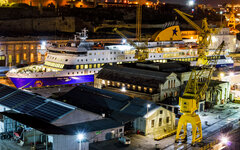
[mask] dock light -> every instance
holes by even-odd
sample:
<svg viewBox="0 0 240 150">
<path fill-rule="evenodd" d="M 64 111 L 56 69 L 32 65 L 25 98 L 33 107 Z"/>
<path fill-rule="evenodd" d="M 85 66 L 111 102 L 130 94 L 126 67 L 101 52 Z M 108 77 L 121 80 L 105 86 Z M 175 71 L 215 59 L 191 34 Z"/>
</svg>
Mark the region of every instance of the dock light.
<svg viewBox="0 0 240 150">
<path fill-rule="evenodd" d="M 189 6 L 193 6 L 194 5 L 194 1 L 192 0 L 190 0 L 188 3 Z"/>
<path fill-rule="evenodd" d="M 223 138 L 222 136 L 220 140 L 221 142 L 221 143 L 226 145 L 229 141 L 228 137 L 223 136 Z"/>
<path fill-rule="evenodd" d="M 79 142 L 79 150 L 81 150 L 81 143 L 84 138 L 85 138 L 83 133 L 78 133 L 77 136 L 77 138 Z"/>
<path fill-rule="evenodd" d="M 77 137 L 79 141 L 82 141 L 84 138 L 84 134 L 83 133 L 79 133 L 78 135 L 77 133 Z"/>
<path fill-rule="evenodd" d="M 147 104 L 147 108 L 150 108 L 152 106 L 149 104 Z"/>
<path fill-rule="evenodd" d="M 147 104 L 147 113 L 148 115 L 148 110 L 151 106 L 151 104 Z"/>
<path fill-rule="evenodd" d="M 231 72 L 229 74 L 230 77 L 234 76 L 234 74 L 235 73 Z"/>
<path fill-rule="evenodd" d="M 125 44 L 126 43 L 126 39 L 122 39 L 122 44 Z"/>
<path fill-rule="evenodd" d="M 46 47 L 46 41 L 42 41 L 41 44 L 41 49 L 45 49 Z"/>
<path fill-rule="evenodd" d="M 126 92 L 126 88 L 124 87 L 122 87 L 121 91 L 124 92 Z"/>
<path fill-rule="evenodd" d="M 225 76 L 224 73 L 220 73 L 220 77 L 223 78 Z"/>
<path fill-rule="evenodd" d="M 221 16 L 223 13 L 221 10 L 220 12 Z"/>
</svg>

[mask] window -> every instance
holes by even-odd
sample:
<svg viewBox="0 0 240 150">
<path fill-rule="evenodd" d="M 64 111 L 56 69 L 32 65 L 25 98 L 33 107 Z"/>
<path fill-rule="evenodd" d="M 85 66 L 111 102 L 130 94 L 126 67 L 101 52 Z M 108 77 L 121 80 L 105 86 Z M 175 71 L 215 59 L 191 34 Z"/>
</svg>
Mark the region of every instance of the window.
<svg viewBox="0 0 240 150">
<path fill-rule="evenodd" d="M 80 65 L 80 69 L 84 69 L 84 65 Z"/>
<path fill-rule="evenodd" d="M 41 53 L 38 53 L 37 55 L 38 59 L 37 57 L 38 61 L 41 61 Z"/>
<path fill-rule="evenodd" d="M 88 65 L 85 65 L 84 68 L 87 69 L 88 69 Z"/>
<path fill-rule="evenodd" d="M 68 61 L 68 59 L 65 59 L 65 61 Z"/>
<path fill-rule="evenodd" d="M 79 65 L 76 65 L 76 69 L 79 69 Z"/>
<path fill-rule="evenodd" d="M 157 125 L 162 126 L 162 118 L 159 118 L 159 124 Z"/>
<path fill-rule="evenodd" d="M 92 68 L 92 64 L 89 64 L 89 68 L 91 69 Z"/>
<path fill-rule="evenodd" d="M 133 84 L 132 89 L 135 90 L 136 88 L 135 84 L 134 86 Z"/>
<path fill-rule="evenodd" d="M 138 86 L 138 91 L 141 91 L 141 86 Z"/>
<path fill-rule="evenodd" d="M 19 63 L 20 61 L 20 57 L 18 53 L 16 56 L 16 63 Z"/>
<path fill-rule="evenodd" d="M 151 126 L 153 129 L 154 125 L 154 120 L 151 120 Z"/>
<path fill-rule="evenodd" d="M 168 88 L 170 88 L 170 80 L 168 80 Z"/>
<path fill-rule="evenodd" d="M 30 62 L 34 62 L 34 55 L 35 54 L 31 53 L 30 58 Z"/>
<path fill-rule="evenodd" d="M 23 60 L 26 60 L 27 59 L 26 54 L 25 52 L 23 55 Z M 48 57 L 49 57 L 49 56 L 48 55 Z"/>
<path fill-rule="evenodd" d="M 153 91 L 153 89 L 151 88 L 149 88 L 149 92 L 152 93 Z"/>
<path fill-rule="evenodd" d="M 159 114 L 163 114 L 163 110 L 160 110 Z"/>
<path fill-rule="evenodd" d="M 122 131 L 122 127 L 120 130 L 119 128 L 119 133 L 123 132 Z"/>
<path fill-rule="evenodd" d="M 166 118 L 166 123 L 169 123 L 170 120 L 169 119 L 171 118 L 167 117 Z"/>
</svg>

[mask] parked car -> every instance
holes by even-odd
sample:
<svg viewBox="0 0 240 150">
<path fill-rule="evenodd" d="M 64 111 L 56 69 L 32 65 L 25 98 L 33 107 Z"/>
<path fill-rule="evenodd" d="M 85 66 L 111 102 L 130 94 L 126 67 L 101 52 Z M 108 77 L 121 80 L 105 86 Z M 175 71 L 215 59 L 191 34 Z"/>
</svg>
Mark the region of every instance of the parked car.
<svg viewBox="0 0 240 150">
<path fill-rule="evenodd" d="M 130 138 L 129 138 L 125 136 L 121 136 L 123 137 L 119 137 L 119 142 L 125 145 L 130 145 L 131 143 L 131 142 Z"/>
</svg>

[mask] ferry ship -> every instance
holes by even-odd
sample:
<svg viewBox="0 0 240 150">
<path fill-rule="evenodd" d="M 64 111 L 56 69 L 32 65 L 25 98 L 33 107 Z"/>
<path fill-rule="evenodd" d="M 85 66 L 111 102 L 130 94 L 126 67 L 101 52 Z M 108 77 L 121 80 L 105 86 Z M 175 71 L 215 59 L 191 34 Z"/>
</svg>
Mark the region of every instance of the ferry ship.
<svg viewBox="0 0 240 150">
<path fill-rule="evenodd" d="M 47 46 L 47 54 L 44 65 L 33 65 L 21 68 L 15 69 L 11 69 L 6 75 L 15 85 L 18 88 L 28 88 L 37 87 L 58 85 L 67 84 L 79 84 L 90 83 L 94 81 L 94 74 L 99 72 L 102 66 L 106 64 L 112 65 L 115 64 L 130 63 L 138 61 L 134 58 L 136 49 L 132 46 L 126 43 L 118 44 L 112 44 L 110 43 L 102 44 L 91 42 L 87 42 L 86 39 L 87 37 L 86 30 L 83 30 L 79 35 L 75 37 L 73 41 L 69 41 L 66 46 L 61 47 L 54 45 Z M 182 41 L 173 41 L 169 42 L 148 42 L 148 46 L 147 44 L 149 54 L 146 60 L 149 61 L 164 63 L 169 60 L 184 61 L 190 61 L 192 65 L 196 64 L 197 56 L 197 48 L 183 48 L 179 45 L 183 45 L 185 43 Z M 225 56 L 227 54 L 223 53 L 220 58 L 216 67 L 229 66 L 233 66 L 233 62 L 232 59 Z M 209 59 L 215 59 L 212 56 L 215 50 L 209 50 Z M 144 43 L 138 42 L 138 45 Z"/>
</svg>

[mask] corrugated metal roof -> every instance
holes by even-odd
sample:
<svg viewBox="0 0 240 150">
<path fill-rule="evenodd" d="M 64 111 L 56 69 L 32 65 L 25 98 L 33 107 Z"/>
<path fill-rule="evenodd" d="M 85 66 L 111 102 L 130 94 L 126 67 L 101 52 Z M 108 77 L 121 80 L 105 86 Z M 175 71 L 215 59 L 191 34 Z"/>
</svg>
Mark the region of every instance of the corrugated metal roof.
<svg viewBox="0 0 240 150">
<path fill-rule="evenodd" d="M 117 81 L 119 82 L 131 84 L 144 86 L 149 87 L 153 87 L 157 88 L 159 87 L 159 83 L 163 83 L 166 81 L 166 77 L 170 75 L 170 73 L 159 72 L 157 71 L 153 71 L 141 69 L 124 67 L 120 66 L 111 66 L 109 65 L 105 67 L 98 73 L 97 78 L 99 78 L 112 81 Z"/>
<path fill-rule="evenodd" d="M 64 106 L 64 104 L 53 103 L 54 100 L 48 99 L 43 97 L 37 96 L 29 92 L 28 92 L 18 89 L 6 86 L 7 85 L 0 84 L 0 104 L 13 110 L 22 113 L 26 113 L 26 114 L 41 118 L 42 119 L 50 122 L 55 120 L 72 111 L 76 108 L 74 107 Z"/>
<path fill-rule="evenodd" d="M 124 121 L 130 121 L 134 118 L 136 118 L 142 116 L 142 117 L 147 113 L 147 104 L 150 104 L 151 106 L 148 110 L 149 111 L 161 106 L 159 106 L 150 101 L 139 99 L 141 98 L 132 98 L 128 96 L 121 94 L 115 93 L 113 92 L 86 86 L 78 86 L 73 89 L 60 98 L 65 101 L 65 102 L 75 106 L 89 111 L 92 112 L 100 114 L 105 113 L 107 117 L 111 117 L 121 122 Z"/>
</svg>

